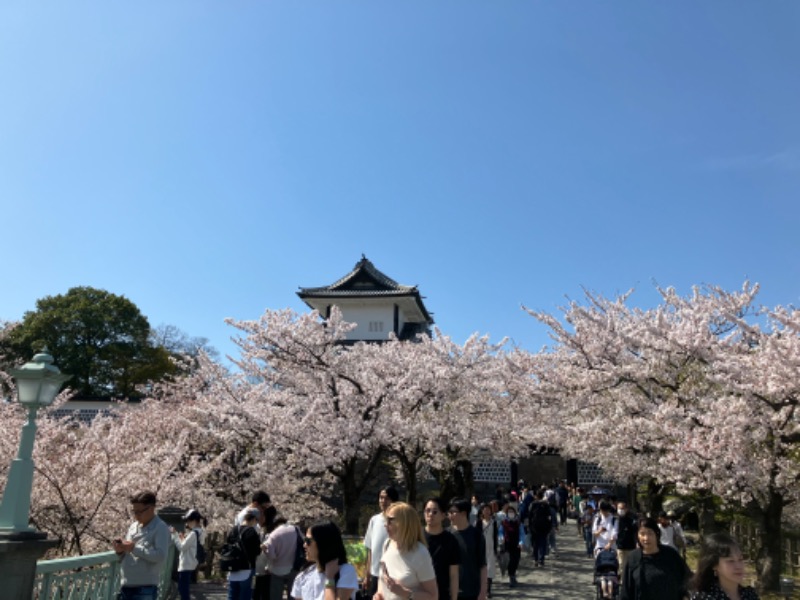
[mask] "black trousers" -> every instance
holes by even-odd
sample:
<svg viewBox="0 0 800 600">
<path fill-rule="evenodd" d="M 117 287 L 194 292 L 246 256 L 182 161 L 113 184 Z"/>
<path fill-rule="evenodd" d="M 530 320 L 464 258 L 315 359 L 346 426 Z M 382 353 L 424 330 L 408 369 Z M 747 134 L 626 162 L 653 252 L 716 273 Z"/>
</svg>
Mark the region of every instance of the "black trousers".
<svg viewBox="0 0 800 600">
<path fill-rule="evenodd" d="M 507 550 L 509 554 L 509 561 L 507 569 L 508 573 L 510 577 L 515 577 L 518 567 L 520 563 L 521 555 L 521 550 L 517 544 L 512 548 Z"/>
</svg>

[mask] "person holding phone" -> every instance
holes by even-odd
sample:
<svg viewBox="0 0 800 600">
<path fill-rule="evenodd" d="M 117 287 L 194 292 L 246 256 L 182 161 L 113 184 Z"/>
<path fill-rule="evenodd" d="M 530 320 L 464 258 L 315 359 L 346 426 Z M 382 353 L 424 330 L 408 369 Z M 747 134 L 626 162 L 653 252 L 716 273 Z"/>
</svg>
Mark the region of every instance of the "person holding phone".
<svg viewBox="0 0 800 600">
<path fill-rule="evenodd" d="M 133 495 L 130 499 L 134 521 L 130 526 L 124 538 L 114 539 L 112 545 L 114 550 L 120 557 L 120 573 L 121 587 L 117 600 L 156 600 L 160 576 L 172 542 L 169 528 L 156 514 L 156 495 L 148 490 Z"/>
<path fill-rule="evenodd" d="M 599 503 L 599 511 L 595 518 L 593 530 L 593 534 L 595 541 L 595 556 L 602 550 L 615 550 L 618 533 L 618 524 L 616 515 L 613 515 L 611 511 L 611 505 L 608 501 L 604 500 Z"/>
<path fill-rule="evenodd" d="M 378 592 L 373 596 L 373 600 L 439 600 L 439 595 L 435 572 L 431 555 L 428 550 L 419 517 L 416 510 L 407 503 L 397 502 L 390 506 L 385 516 L 388 539 L 384 547 L 381 563 L 381 574 L 378 586 Z"/>
</svg>

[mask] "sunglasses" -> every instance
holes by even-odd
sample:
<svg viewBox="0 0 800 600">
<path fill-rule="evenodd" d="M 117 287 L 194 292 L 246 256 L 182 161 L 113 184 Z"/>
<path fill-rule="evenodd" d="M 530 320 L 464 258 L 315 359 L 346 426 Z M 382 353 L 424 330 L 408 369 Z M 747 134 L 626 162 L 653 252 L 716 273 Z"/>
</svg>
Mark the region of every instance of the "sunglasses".
<svg viewBox="0 0 800 600">
<path fill-rule="evenodd" d="M 314 542 L 313 538 L 307 536 L 303 538 L 304 545 L 309 546 Z"/>
</svg>

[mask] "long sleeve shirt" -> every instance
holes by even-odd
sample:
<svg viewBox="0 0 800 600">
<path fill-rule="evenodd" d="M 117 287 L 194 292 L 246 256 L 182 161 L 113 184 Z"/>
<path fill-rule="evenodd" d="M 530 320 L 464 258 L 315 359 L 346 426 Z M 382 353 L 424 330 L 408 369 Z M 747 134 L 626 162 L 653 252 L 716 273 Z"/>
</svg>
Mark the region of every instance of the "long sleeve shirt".
<svg viewBox="0 0 800 600">
<path fill-rule="evenodd" d="M 264 551 L 267 556 L 269 572 L 278 575 L 286 575 L 291 572 L 295 556 L 298 541 L 297 530 L 295 526 L 286 524 L 280 526 L 270 533 L 264 544 Z"/>
<path fill-rule="evenodd" d="M 156 515 L 145 527 L 136 522 L 130 525 L 125 539 L 134 542 L 135 546 L 132 551 L 123 555 L 121 561 L 121 582 L 123 586 L 145 586 L 158 585 L 161 573 L 172 541 L 168 526 Z"/>
<path fill-rule="evenodd" d="M 201 540 L 199 539 L 202 534 L 200 530 L 194 530 L 188 529 L 182 539 L 176 531 L 172 536 L 173 541 L 180 554 L 179 555 L 178 571 L 193 571 L 198 567 L 197 554 L 197 545 Z"/>
</svg>

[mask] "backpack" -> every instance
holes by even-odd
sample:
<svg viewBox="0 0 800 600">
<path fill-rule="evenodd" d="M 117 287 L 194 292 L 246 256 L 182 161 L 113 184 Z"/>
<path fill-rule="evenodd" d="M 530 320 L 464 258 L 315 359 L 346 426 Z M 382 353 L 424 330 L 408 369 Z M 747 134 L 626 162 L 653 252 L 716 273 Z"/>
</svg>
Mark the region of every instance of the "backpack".
<svg viewBox="0 0 800 600">
<path fill-rule="evenodd" d="M 200 531 L 196 529 L 192 531 L 197 535 L 196 543 L 196 558 L 199 566 L 204 564 L 206 560 L 207 556 L 206 551 L 203 545 L 200 540 Z"/>
<path fill-rule="evenodd" d="M 602 520 L 602 515 L 598 514 L 595 518 L 595 528 L 597 528 L 600 524 Z M 616 515 L 612 515 L 611 521 L 611 525 L 612 527 L 616 526 L 617 522 L 617 517 Z"/>
<path fill-rule="evenodd" d="M 299 529 L 295 526 L 296 538 L 296 543 L 295 554 L 292 569 L 294 571 L 300 571 L 305 565 L 307 561 L 305 552 L 303 535 L 302 537 Z"/>
<path fill-rule="evenodd" d="M 245 552 L 241 539 L 241 528 L 237 526 L 229 534 L 226 542 L 222 547 L 219 552 L 220 559 L 219 566 L 221 572 L 229 572 L 248 569 L 250 568 L 250 562 Z"/>
<path fill-rule="evenodd" d="M 602 521 L 602 517 L 603 518 L 601 514 L 597 514 L 594 521 L 593 529 L 597 529 L 600 525 Z M 611 522 L 611 527 L 615 527 L 617 524 L 617 517 L 616 515 L 612 515 Z"/>
<path fill-rule="evenodd" d="M 548 504 L 544 502 L 537 502 L 531 505 L 531 509 L 529 521 L 530 530 L 537 535 L 544 535 L 549 533 L 552 527 L 550 508 Z"/>
</svg>

